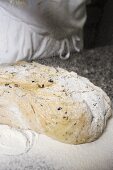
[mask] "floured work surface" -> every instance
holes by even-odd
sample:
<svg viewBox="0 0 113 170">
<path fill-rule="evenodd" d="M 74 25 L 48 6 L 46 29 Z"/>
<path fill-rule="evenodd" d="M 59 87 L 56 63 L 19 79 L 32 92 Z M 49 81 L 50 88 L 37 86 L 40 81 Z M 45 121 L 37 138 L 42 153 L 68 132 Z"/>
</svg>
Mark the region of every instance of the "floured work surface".
<svg viewBox="0 0 113 170">
<path fill-rule="evenodd" d="M 65 70 L 58 68 L 57 69 L 41 65 L 37 63 L 24 63 L 24 62 L 17 65 L 8 66 L 4 66 L 0 68 L 0 123 L 8 125 L 12 127 L 17 128 L 21 130 L 31 130 L 39 133 L 44 134 L 52 138 L 65 143 L 76 144 L 85 143 L 93 141 L 97 139 L 102 133 L 106 126 L 106 121 L 111 115 L 111 104 L 109 99 L 107 95 L 99 88 L 95 86 L 87 79 L 79 76 L 75 72 L 70 72 L 70 73 Z"/>
</svg>

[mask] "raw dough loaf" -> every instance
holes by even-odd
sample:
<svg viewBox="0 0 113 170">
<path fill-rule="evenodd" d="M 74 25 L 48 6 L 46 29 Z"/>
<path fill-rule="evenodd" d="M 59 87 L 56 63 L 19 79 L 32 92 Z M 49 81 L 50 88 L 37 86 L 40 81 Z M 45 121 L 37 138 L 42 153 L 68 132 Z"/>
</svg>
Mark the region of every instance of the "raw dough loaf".
<svg viewBox="0 0 113 170">
<path fill-rule="evenodd" d="M 54 68 L 38 64 L 39 63 L 26 63 L 23 62 L 16 65 L 6 66 L 1 66 L 0 69 L 0 123 L 9 125 L 9 126 L 18 128 L 23 129 L 30 129 L 39 133 L 45 134 L 50 137 L 59 141 L 72 144 L 79 144 L 93 141 L 97 139 L 102 133 L 106 126 L 106 122 L 111 115 L 111 103 L 109 97 L 99 88 L 93 85 L 88 79 L 78 76 L 76 73 L 67 71 L 59 68 Z"/>
</svg>

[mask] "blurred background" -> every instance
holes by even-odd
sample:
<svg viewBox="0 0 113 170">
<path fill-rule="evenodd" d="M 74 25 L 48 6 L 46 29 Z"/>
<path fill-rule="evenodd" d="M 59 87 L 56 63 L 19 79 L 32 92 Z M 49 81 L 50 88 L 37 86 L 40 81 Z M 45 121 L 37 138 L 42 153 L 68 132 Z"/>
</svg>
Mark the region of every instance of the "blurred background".
<svg viewBox="0 0 113 170">
<path fill-rule="evenodd" d="M 113 0 L 89 0 L 91 1 L 87 7 L 87 21 L 84 28 L 84 47 L 88 49 L 100 46 L 110 45 L 113 44 Z"/>
</svg>

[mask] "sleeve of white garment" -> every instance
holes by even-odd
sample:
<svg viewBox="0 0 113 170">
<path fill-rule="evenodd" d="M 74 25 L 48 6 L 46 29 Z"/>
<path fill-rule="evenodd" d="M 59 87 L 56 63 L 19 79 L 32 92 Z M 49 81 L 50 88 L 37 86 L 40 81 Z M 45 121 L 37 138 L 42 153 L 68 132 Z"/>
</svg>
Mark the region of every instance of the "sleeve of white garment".
<svg viewBox="0 0 113 170">
<path fill-rule="evenodd" d="M 83 27 L 84 23 L 86 19 L 86 17 L 85 0 L 57 0 L 53 1 L 47 0 L 45 1 L 47 2 L 40 4 L 39 14 L 41 17 L 41 19 L 47 27 L 48 28 L 52 31 L 53 35 L 56 39 L 67 38 L 69 35 L 69 37 L 73 34 L 79 34 L 79 33 Z"/>
<path fill-rule="evenodd" d="M 0 63 L 10 63 L 25 59 L 30 60 L 34 59 L 39 58 L 49 57 L 54 55 L 58 55 L 62 58 L 69 58 L 70 54 L 70 51 L 75 49 L 77 51 L 82 48 L 80 44 L 82 44 L 82 31 L 86 18 L 86 10 L 85 8 L 86 0 L 45 0 L 22 0 L 25 2 L 20 4 L 19 0 L 0 0 L 0 43 L 0 59 Z"/>
</svg>

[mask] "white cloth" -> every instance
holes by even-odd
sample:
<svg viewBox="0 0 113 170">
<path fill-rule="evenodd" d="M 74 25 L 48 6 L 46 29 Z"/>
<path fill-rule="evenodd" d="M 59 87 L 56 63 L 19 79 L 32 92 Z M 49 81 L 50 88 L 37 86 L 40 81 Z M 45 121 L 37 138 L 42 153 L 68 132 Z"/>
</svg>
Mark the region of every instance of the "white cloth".
<svg viewBox="0 0 113 170">
<path fill-rule="evenodd" d="M 25 59 L 32 60 L 38 58 L 49 57 L 54 55 L 58 55 L 63 58 L 62 54 L 65 54 L 64 58 L 69 58 L 70 54 L 70 51 L 74 49 L 78 52 L 82 47 L 82 31 L 86 18 L 85 0 L 46 0 L 26 0 L 24 5 L 16 4 L 12 4 L 8 2 L 11 0 L 0 0 L 0 64 L 5 63 L 10 63 Z"/>
</svg>

